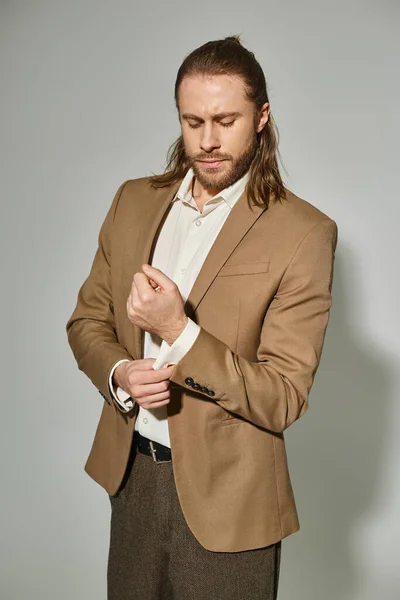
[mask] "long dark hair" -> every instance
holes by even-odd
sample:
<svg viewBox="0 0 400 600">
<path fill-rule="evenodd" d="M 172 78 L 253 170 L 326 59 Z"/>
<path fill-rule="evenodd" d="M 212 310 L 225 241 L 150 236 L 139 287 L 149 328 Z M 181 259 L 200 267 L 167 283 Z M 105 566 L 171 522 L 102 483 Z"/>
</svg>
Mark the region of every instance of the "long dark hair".
<svg viewBox="0 0 400 600">
<path fill-rule="evenodd" d="M 199 75 L 233 75 L 240 76 L 244 82 L 247 97 L 254 103 L 255 118 L 264 103 L 269 102 L 265 77 L 263 71 L 254 54 L 243 46 L 238 35 L 208 42 L 193 51 L 185 58 L 178 71 L 175 86 L 175 101 L 176 107 L 179 113 L 178 96 L 179 87 L 184 77 Z M 279 138 L 279 133 L 273 117 L 270 111 L 268 120 L 263 128 L 257 135 L 258 148 L 249 170 L 249 177 L 246 188 L 249 204 L 268 207 L 270 200 L 282 201 L 286 196 L 285 189 L 279 170 L 278 157 L 282 161 L 278 148 Z M 190 165 L 186 156 L 182 134 L 168 149 L 167 158 L 167 165 L 164 173 L 160 175 L 154 175 L 149 178 L 149 183 L 156 188 L 169 186 L 183 179 Z"/>
</svg>

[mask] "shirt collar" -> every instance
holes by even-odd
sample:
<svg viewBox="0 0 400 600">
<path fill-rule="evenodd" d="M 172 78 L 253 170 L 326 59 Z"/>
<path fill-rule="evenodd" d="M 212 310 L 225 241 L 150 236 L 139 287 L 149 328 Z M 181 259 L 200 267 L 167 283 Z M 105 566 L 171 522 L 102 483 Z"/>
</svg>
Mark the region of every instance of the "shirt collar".
<svg viewBox="0 0 400 600">
<path fill-rule="evenodd" d="M 244 191 L 247 182 L 249 177 L 249 170 L 244 175 L 230 186 L 224 189 L 214 196 L 208 201 L 222 198 L 231 209 Z M 185 201 L 193 205 L 195 204 L 191 190 L 194 173 L 192 168 L 190 167 L 182 181 L 178 190 L 172 200 L 173 203 L 176 200 Z"/>
</svg>

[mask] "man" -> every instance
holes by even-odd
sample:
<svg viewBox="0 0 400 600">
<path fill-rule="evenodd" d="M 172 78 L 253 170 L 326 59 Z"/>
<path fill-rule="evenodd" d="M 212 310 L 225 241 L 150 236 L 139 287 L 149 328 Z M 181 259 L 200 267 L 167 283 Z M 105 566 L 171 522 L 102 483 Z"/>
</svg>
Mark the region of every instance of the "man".
<svg viewBox="0 0 400 600">
<path fill-rule="evenodd" d="M 76 307 L 67 324 L 68 338 L 79 368 L 89 377 L 104 399 L 103 409 L 85 471 L 109 493 L 112 508 L 108 577 L 108 600 L 154 599 L 195 600 L 273 600 L 277 595 L 282 539 L 300 529 L 286 461 L 284 430 L 307 411 L 309 393 L 320 359 L 330 311 L 334 256 L 337 240 L 337 224 L 314 206 L 290 192 L 282 183 L 277 163 L 277 138 L 262 68 L 235 36 L 205 44 L 187 56 L 178 71 L 174 92 L 182 133 L 170 151 L 165 174 L 125 181 L 119 188 L 101 227 L 97 252 L 89 275 L 79 291 Z"/>
</svg>

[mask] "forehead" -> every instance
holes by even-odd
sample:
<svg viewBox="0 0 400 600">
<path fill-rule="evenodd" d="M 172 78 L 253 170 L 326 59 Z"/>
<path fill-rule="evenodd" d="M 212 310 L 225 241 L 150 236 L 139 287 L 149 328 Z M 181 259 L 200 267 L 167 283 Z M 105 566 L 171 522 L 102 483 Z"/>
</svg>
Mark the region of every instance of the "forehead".
<svg viewBox="0 0 400 600">
<path fill-rule="evenodd" d="M 178 97 L 180 113 L 189 112 L 194 113 L 200 116 L 228 111 L 237 111 L 244 112 L 252 110 L 252 103 L 246 96 L 243 80 L 239 76 L 223 75 L 210 76 L 202 75 L 184 77 L 180 85 Z"/>
</svg>

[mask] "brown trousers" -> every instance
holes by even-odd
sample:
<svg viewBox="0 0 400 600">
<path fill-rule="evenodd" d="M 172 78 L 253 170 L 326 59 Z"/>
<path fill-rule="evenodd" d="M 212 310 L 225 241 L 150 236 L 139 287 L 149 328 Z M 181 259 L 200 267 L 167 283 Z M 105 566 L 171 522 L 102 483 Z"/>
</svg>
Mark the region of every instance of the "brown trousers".
<svg viewBox="0 0 400 600">
<path fill-rule="evenodd" d="M 280 566 L 281 542 L 262 548 L 233 553 L 208 551 L 198 542 L 188 527 L 181 509 L 175 486 L 172 462 L 158 464 L 154 463 L 152 457 L 136 452 L 134 443 L 121 491 L 115 496 L 110 496 L 111 514 L 110 545 L 107 570 L 108 600 L 276 600 Z"/>
</svg>

